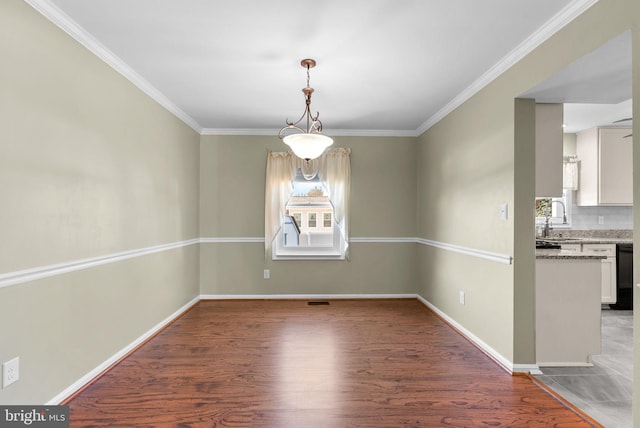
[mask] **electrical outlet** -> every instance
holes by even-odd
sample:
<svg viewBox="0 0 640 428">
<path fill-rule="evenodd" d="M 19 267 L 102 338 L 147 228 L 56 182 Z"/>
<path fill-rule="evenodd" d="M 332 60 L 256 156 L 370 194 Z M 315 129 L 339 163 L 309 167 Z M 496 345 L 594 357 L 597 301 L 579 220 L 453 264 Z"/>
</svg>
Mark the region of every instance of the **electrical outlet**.
<svg viewBox="0 0 640 428">
<path fill-rule="evenodd" d="M 7 387 L 13 383 L 19 380 L 19 356 L 13 359 L 2 364 L 2 370 L 3 378 L 2 387 L 3 389 Z"/>
<path fill-rule="evenodd" d="M 464 305 L 465 303 L 465 293 L 464 291 L 460 291 L 459 294 L 459 300 L 460 304 Z"/>
<path fill-rule="evenodd" d="M 599 225 L 603 225 L 604 223 L 604 216 L 598 216 L 598 223 Z"/>
<path fill-rule="evenodd" d="M 264 279 L 270 279 L 270 270 L 268 269 L 264 269 L 263 275 Z"/>
</svg>

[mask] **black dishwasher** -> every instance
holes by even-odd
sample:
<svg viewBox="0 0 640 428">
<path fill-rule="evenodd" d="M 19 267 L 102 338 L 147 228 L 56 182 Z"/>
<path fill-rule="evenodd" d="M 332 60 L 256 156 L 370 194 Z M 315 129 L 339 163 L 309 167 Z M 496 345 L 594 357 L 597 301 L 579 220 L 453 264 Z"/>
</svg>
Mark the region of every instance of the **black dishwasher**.
<svg viewBox="0 0 640 428">
<path fill-rule="evenodd" d="M 633 244 L 616 244 L 616 251 L 617 295 L 617 303 L 609 305 L 611 309 L 622 310 L 633 310 Z"/>
</svg>

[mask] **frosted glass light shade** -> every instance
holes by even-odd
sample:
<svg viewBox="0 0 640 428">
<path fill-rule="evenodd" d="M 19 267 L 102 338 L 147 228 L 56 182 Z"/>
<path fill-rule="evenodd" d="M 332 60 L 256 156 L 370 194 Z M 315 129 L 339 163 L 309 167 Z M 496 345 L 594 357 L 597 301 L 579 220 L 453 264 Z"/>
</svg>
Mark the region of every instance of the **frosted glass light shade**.
<svg viewBox="0 0 640 428">
<path fill-rule="evenodd" d="M 300 133 L 298 134 L 294 134 L 288 135 L 283 138 L 283 142 L 291 148 L 295 155 L 302 159 L 309 160 L 315 159 L 321 156 L 327 148 L 333 144 L 333 139 L 327 136 L 320 134 L 314 134 Z"/>
</svg>

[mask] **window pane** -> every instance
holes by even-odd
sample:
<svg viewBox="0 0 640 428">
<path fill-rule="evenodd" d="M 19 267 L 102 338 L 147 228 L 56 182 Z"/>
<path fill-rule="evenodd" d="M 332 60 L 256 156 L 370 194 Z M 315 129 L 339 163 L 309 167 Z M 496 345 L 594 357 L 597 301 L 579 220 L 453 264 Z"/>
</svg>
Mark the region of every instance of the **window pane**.
<svg viewBox="0 0 640 428">
<path fill-rule="evenodd" d="M 309 213 L 308 216 L 308 227 L 316 227 L 316 213 Z"/>
<path fill-rule="evenodd" d="M 323 214 L 323 226 L 326 228 L 328 228 L 332 226 L 332 217 L 331 213 L 327 213 L 329 212 Z"/>
<path fill-rule="evenodd" d="M 547 199 L 536 199 L 536 203 L 535 207 L 536 213 L 536 217 L 545 217 L 547 214 L 549 207 L 551 203 L 551 199 L 549 198 Z"/>
</svg>

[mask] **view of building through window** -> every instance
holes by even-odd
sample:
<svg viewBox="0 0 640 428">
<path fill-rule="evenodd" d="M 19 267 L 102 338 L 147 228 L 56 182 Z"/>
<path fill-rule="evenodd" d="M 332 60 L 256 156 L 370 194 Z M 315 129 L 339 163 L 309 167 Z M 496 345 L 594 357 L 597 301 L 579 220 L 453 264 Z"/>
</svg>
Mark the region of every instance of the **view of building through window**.
<svg viewBox="0 0 640 428">
<path fill-rule="evenodd" d="M 330 202 L 325 187 L 316 179 L 310 181 L 294 180 L 293 196 L 286 202 L 286 214 L 289 218 L 285 220 L 282 236 L 283 244 L 287 247 L 329 247 L 334 246 L 333 207 Z"/>
<path fill-rule="evenodd" d="M 294 157 L 289 153 L 268 153 L 265 195 L 265 254 L 271 252 L 272 260 L 346 260 L 349 243 L 349 204 L 351 179 L 350 174 L 350 148 L 335 148 L 327 151 L 320 162 L 311 165 L 300 159 Z"/>
</svg>

